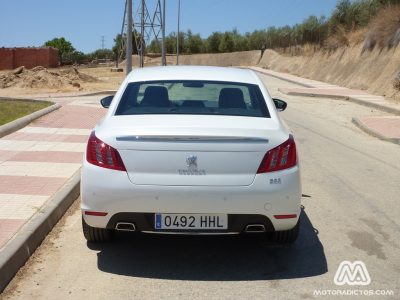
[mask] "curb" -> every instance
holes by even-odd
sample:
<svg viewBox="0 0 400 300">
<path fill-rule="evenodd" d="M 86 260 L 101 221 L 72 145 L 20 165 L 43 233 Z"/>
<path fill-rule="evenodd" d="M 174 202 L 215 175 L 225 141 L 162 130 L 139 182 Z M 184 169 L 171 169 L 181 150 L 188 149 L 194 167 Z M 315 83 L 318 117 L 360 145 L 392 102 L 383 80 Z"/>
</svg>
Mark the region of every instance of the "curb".
<svg viewBox="0 0 400 300">
<path fill-rule="evenodd" d="M 393 108 L 388 106 L 382 105 L 352 97 L 353 96 L 330 95 L 322 94 L 322 95 L 315 93 L 306 93 L 290 92 L 284 94 L 296 96 L 316 97 L 336 99 L 344 100 L 355 103 L 361 105 L 374 108 L 391 114 L 400 115 L 400 109 Z M 300 83 L 300 82 L 276 75 L 274 75 L 258 70 L 252 69 L 255 71 L 263 74 L 269 76 L 283 80 L 292 83 L 306 87 L 313 88 L 314 86 L 308 84 Z"/>
<path fill-rule="evenodd" d="M 400 139 L 394 138 L 388 138 L 372 130 L 366 126 L 357 118 L 353 117 L 352 119 L 352 123 L 356 125 L 359 128 L 368 134 L 372 136 L 380 139 L 386 141 L 396 144 L 399 144 L 400 146 Z"/>
<path fill-rule="evenodd" d="M 289 95 L 297 96 L 314 97 L 324 98 L 337 99 L 351 102 L 368 107 L 370 107 L 381 110 L 382 111 L 396 115 L 400 115 L 400 110 L 395 108 L 390 107 L 365 100 L 359 99 L 351 96 L 343 95 L 332 95 L 313 93 L 309 93 L 291 92 L 285 93 L 279 89 L 278 89 L 280 92 Z"/>
<path fill-rule="evenodd" d="M 113 94 L 117 93 L 117 90 L 103 90 L 105 91 L 88 92 L 83 94 L 75 95 L 60 95 L 56 93 L 51 94 L 47 96 L 36 95 L 38 99 L 37 100 L 28 98 L 15 98 L 5 97 L 1 96 L 0 99 L 10 100 L 14 100 L 33 101 L 48 101 L 42 99 L 55 98 L 53 99 L 62 98 L 71 98 L 82 97 L 100 95 L 104 94 L 105 95 Z M 34 95 L 32 95 L 32 96 L 36 96 Z"/>
<path fill-rule="evenodd" d="M 59 104 L 55 103 L 55 104 L 35 112 L 26 116 L 20 118 L 13 121 L 0 126 L 0 138 L 5 136 L 22 128 L 26 126 L 33 121 L 43 116 L 60 108 L 62 106 Z M 26 102 L 26 100 L 31 101 L 37 101 L 39 100 L 34 100 L 24 99 Z M 16 99 L 9 99 L 12 100 L 18 100 Z"/>
<path fill-rule="evenodd" d="M 284 94 L 289 95 L 296 96 L 315 97 L 323 98 L 338 99 L 348 101 L 350 100 L 350 97 L 345 95 L 331 95 L 327 94 L 309 93 L 295 92 L 293 91 L 289 92 L 285 92 L 278 88 L 278 91 Z"/>
<path fill-rule="evenodd" d="M 106 95 L 113 94 L 117 93 L 117 90 L 106 90 L 104 91 L 90 92 L 83 94 L 76 95 L 72 95 L 68 96 L 68 95 L 63 96 L 61 95 L 58 96 L 56 95 L 57 94 L 49 96 L 52 98 L 69 98 L 84 97 L 88 96 L 103 95 L 103 94 Z"/>
<path fill-rule="evenodd" d="M 349 97 L 349 101 L 362 105 L 378 109 L 383 111 L 389 113 L 396 115 L 400 115 L 400 110 L 395 108 L 390 107 L 378 104 L 364 100 L 358 99 L 353 97 Z"/>
<path fill-rule="evenodd" d="M 78 170 L 57 193 L 50 198 L 46 203 L 21 229 L 5 246 L 1 251 L 0 262 L 0 294 L 18 271 L 26 262 L 63 215 L 72 204 L 80 196 L 80 170 Z"/>
<path fill-rule="evenodd" d="M 261 70 L 255 69 L 251 67 L 249 68 L 256 72 L 269 76 L 279 79 L 295 84 L 306 87 L 311 88 L 315 87 L 309 84 L 299 82 L 294 80 L 279 76 L 279 75 L 272 74 L 265 72 L 264 72 Z"/>
</svg>

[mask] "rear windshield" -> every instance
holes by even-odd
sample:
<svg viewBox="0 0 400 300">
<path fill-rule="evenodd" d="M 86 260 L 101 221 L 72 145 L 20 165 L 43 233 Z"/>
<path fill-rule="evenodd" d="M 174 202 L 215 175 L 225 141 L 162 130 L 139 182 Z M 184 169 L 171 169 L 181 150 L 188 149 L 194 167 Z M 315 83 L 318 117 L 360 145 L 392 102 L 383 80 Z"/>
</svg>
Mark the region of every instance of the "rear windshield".
<svg viewBox="0 0 400 300">
<path fill-rule="evenodd" d="M 206 81 L 147 81 L 130 83 L 124 92 L 116 111 L 115 115 L 169 114 L 188 114 L 211 115 L 221 115 L 259 117 L 270 118 L 270 116 L 264 99 L 258 86 L 250 84 L 226 82 Z"/>
</svg>

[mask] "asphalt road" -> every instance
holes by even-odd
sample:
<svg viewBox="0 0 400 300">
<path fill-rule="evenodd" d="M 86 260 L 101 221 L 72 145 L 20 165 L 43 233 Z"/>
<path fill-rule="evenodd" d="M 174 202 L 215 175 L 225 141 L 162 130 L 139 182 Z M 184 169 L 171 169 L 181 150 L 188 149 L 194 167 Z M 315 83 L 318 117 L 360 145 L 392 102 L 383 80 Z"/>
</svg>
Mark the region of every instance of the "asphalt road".
<svg viewBox="0 0 400 300">
<path fill-rule="evenodd" d="M 263 76 L 272 94 L 288 101 L 289 107 L 282 115 L 295 134 L 301 158 L 303 193 L 302 227 L 298 241 L 292 246 L 281 247 L 252 238 L 240 237 L 186 237 L 143 235 L 119 235 L 114 244 L 94 245 L 86 243 L 81 232 L 81 221 L 77 202 L 60 222 L 27 264 L 18 274 L 0 298 L 40 299 L 166 299 L 170 298 L 199 299 L 258 299 L 317 298 L 332 299 L 339 290 L 355 294 L 383 291 L 393 291 L 393 296 L 373 296 L 368 299 L 400 298 L 400 149 L 398 145 L 378 140 L 362 132 L 351 123 L 351 118 L 368 115 L 385 115 L 372 109 L 339 100 L 286 96 L 277 92 L 277 87 L 292 87 L 297 86 L 274 78 Z M 365 262 L 372 283 L 367 286 L 334 285 L 334 277 L 339 264 L 344 260 Z M 327 296 L 317 296 L 318 290 Z"/>
</svg>

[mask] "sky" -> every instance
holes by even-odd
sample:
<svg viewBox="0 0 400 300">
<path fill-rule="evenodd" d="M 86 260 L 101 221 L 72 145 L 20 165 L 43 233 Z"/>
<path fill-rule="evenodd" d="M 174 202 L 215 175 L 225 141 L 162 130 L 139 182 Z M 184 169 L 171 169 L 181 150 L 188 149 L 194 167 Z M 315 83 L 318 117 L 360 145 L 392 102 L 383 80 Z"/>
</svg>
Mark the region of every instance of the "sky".
<svg viewBox="0 0 400 300">
<path fill-rule="evenodd" d="M 121 30 L 125 0 L 0 0 L 0 47 L 15 47 L 40 46 L 55 37 L 64 37 L 71 42 L 77 50 L 87 53 L 101 48 L 103 35 L 106 48 L 111 48 L 113 44 L 113 39 Z M 181 32 L 191 29 L 193 33 L 198 33 L 204 38 L 215 31 L 224 31 L 236 28 L 240 33 L 251 32 L 257 29 L 265 29 L 270 26 L 276 26 L 293 25 L 301 22 L 311 15 L 321 16 L 322 15 L 329 16 L 338 0 L 181 0 Z M 166 0 L 166 34 L 177 30 L 177 14 L 178 0 Z M 150 9 L 157 0 L 146 0 Z M 133 0 L 135 8 L 138 1 Z"/>
</svg>

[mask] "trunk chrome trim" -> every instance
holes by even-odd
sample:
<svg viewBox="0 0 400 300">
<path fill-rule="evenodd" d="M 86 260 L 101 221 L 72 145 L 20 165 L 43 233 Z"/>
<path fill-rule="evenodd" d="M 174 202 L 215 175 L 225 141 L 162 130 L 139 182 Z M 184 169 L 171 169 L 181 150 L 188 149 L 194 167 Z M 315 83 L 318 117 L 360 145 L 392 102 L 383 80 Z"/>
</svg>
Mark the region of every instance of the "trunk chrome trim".
<svg viewBox="0 0 400 300">
<path fill-rule="evenodd" d="M 232 137 L 200 136 L 156 136 L 150 135 L 152 136 L 146 136 L 142 135 L 142 136 L 136 135 L 138 136 L 122 136 L 116 137 L 116 141 L 142 142 L 162 142 L 160 141 L 167 142 L 207 142 L 214 143 L 212 142 L 233 143 L 268 143 L 270 140 L 262 138 L 242 137 Z"/>
</svg>

